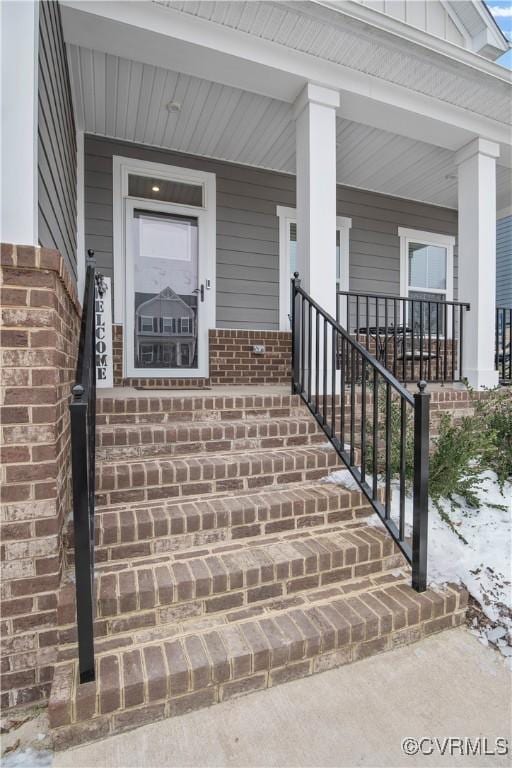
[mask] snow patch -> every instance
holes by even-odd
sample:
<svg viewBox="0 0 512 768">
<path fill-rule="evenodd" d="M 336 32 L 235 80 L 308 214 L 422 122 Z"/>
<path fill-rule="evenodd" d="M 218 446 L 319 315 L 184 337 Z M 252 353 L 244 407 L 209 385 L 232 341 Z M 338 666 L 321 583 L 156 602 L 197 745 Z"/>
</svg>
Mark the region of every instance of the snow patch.
<svg viewBox="0 0 512 768">
<path fill-rule="evenodd" d="M 506 482 L 501 492 L 495 472 L 487 471 L 481 474 L 480 497 L 482 501 L 477 508 L 470 507 L 461 499 L 455 498 L 455 504 L 446 499 L 440 503 L 441 511 L 450 518 L 453 528 L 449 525 L 431 501 L 429 507 L 428 571 L 429 584 L 431 588 L 450 582 L 463 584 L 480 606 L 484 615 L 493 626 L 480 627 L 475 633 L 484 644 L 492 643 L 512 662 L 512 482 Z M 329 475 L 324 481 L 341 484 L 350 490 L 359 490 L 358 485 L 348 470 L 340 470 Z M 398 525 L 399 515 L 399 483 L 395 479 L 392 483 L 391 518 Z M 412 531 L 413 495 L 407 495 L 405 501 L 405 521 L 406 537 L 411 537 Z M 367 524 L 384 530 L 384 526 L 378 515 L 374 514 L 364 520 Z"/>
<path fill-rule="evenodd" d="M 45 750 L 37 750 L 30 748 L 21 750 L 17 750 L 11 753 L 2 755 L 2 768 L 51 768 L 53 757 L 52 752 Z"/>
<path fill-rule="evenodd" d="M 360 489 L 358 484 L 353 477 L 349 470 L 341 470 L 334 472 L 322 479 L 322 482 L 329 483 L 338 484 L 344 486 L 348 490 L 352 490 L 359 491 Z"/>
</svg>

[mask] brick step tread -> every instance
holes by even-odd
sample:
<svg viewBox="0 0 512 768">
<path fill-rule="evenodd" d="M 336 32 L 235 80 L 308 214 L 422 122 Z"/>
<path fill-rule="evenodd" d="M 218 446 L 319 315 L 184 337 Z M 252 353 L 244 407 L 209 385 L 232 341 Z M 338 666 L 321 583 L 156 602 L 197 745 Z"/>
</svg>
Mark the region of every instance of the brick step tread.
<svg viewBox="0 0 512 768">
<path fill-rule="evenodd" d="M 298 395 L 253 395 L 223 396 L 214 395 L 187 397 L 180 396 L 168 397 L 147 397 L 123 398 L 99 397 L 97 401 L 97 424 L 181 422 L 190 422 L 207 419 L 228 420 L 276 418 L 303 414 L 304 408 Z"/>
<path fill-rule="evenodd" d="M 171 500 L 113 507 L 98 507 L 95 522 L 96 544 L 95 556 L 98 563 L 114 560 L 148 556 L 174 550 L 197 547 L 214 542 L 226 542 L 250 537 L 261 536 L 360 519 L 370 514 L 370 507 L 361 492 L 350 490 L 333 483 L 290 483 L 267 490 L 250 490 L 229 494 L 219 494 L 182 500 Z M 66 542 L 69 563 L 74 544 L 73 523 L 71 518 L 67 525 Z"/>
<path fill-rule="evenodd" d="M 409 565 L 396 565 L 404 560 L 397 556 L 392 556 L 387 559 L 386 569 L 344 581 L 334 582 L 327 586 L 315 586 L 285 596 L 271 597 L 241 607 L 234 605 L 223 610 L 206 614 L 202 612 L 204 607 L 198 600 L 165 608 L 165 612 L 160 617 L 150 610 L 138 611 L 128 617 L 115 617 L 94 621 L 95 654 L 101 654 L 111 650 L 192 633 L 233 623 L 240 623 L 258 616 L 269 615 L 275 616 L 293 608 L 335 597 L 351 596 L 388 586 L 403 584 L 409 585 L 412 579 Z M 58 629 L 59 646 L 58 661 L 75 659 L 77 635 L 76 624 L 67 624 Z"/>
<path fill-rule="evenodd" d="M 303 406 L 303 402 L 299 395 L 285 394 L 267 394 L 255 393 L 224 395 L 217 394 L 213 391 L 198 395 L 184 395 L 178 392 L 171 394 L 140 395 L 128 397 L 117 397 L 111 394 L 105 395 L 98 390 L 97 401 L 97 415 L 114 415 L 151 413 L 194 414 L 214 411 L 261 410 L 272 408 Z M 470 403 L 474 400 L 486 397 L 484 393 L 471 393 L 461 385 L 459 389 L 452 386 L 441 389 L 430 387 L 431 403 L 439 404 L 450 403 Z M 356 389 L 356 403 L 362 402 L 361 391 L 359 385 Z M 410 384 L 406 387 L 412 395 L 417 391 L 416 385 Z M 345 396 L 345 403 L 350 404 L 352 394 L 348 390 Z M 367 401 L 371 401 L 372 393 L 367 391 Z M 332 404 L 332 396 L 328 394 L 328 403 Z M 336 394 L 336 402 L 340 403 L 340 395 Z"/>
<path fill-rule="evenodd" d="M 317 480 L 328 475 L 331 470 L 340 467 L 341 461 L 331 446 L 312 446 L 211 454 L 201 454 L 193 457 L 141 459 L 99 463 L 97 474 L 97 499 L 99 504 L 110 504 L 126 502 L 147 501 L 154 499 L 240 490 L 307 480 Z"/>
<path fill-rule="evenodd" d="M 105 395 L 98 390 L 97 397 L 97 414 L 157 412 L 190 413 L 205 411 L 222 410 L 259 409 L 281 407 L 287 407 L 301 403 L 299 395 L 287 393 L 260 394 L 253 392 L 225 395 L 217 394 L 211 390 L 201 394 L 193 395 L 184 395 L 179 392 L 173 393 L 117 397 L 111 394 Z"/>
<path fill-rule="evenodd" d="M 144 561 L 111 564 L 96 571 L 96 615 L 98 620 L 127 615 L 146 610 L 159 614 L 159 621 L 165 621 L 165 611 L 159 610 L 167 606 L 196 602 L 205 614 L 250 604 L 258 601 L 292 594 L 304 589 L 309 589 L 384 571 L 388 564 L 387 559 L 398 552 L 390 537 L 367 525 L 356 528 L 335 527 L 326 532 L 320 530 L 271 540 L 243 540 L 229 547 L 217 545 L 205 550 L 166 555 Z M 63 625 L 74 622 L 75 585 L 69 584 L 60 590 L 58 613 L 59 623 Z M 395 566 L 401 559 L 394 558 L 389 564 Z"/>
<path fill-rule="evenodd" d="M 49 716 L 55 747 L 59 748 L 126 730 L 148 722 L 200 708 L 245 692 L 264 688 L 321 671 L 417 640 L 423 636 L 463 623 L 467 594 L 451 585 L 419 594 L 406 585 L 392 585 L 351 596 L 336 596 L 274 615 L 265 615 L 180 636 L 176 636 L 103 653 L 96 657 L 96 681 L 78 685 L 78 663 L 74 660 L 57 664 L 49 704 Z"/>
<path fill-rule="evenodd" d="M 109 460 L 116 458 L 132 458 L 154 454 L 193 454 L 234 450 L 263 449 L 307 444 L 309 442 L 325 442 L 326 438 L 319 426 L 306 412 L 302 417 L 293 416 L 274 420 L 265 419 L 238 421 L 222 421 L 216 420 L 192 422 L 185 424 L 142 424 L 100 425 L 97 430 L 97 458 Z"/>
</svg>

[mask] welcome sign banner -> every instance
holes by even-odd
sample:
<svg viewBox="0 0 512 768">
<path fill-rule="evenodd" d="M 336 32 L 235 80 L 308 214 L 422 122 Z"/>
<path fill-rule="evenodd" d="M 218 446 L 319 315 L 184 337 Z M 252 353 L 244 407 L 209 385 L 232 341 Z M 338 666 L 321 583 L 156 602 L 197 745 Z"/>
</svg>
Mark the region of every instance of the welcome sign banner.
<svg viewBox="0 0 512 768">
<path fill-rule="evenodd" d="M 111 291 L 111 278 L 101 276 L 101 287 L 96 281 L 95 292 L 95 338 L 96 360 L 96 382 L 98 388 L 113 388 L 113 382 L 112 330 Z"/>
</svg>

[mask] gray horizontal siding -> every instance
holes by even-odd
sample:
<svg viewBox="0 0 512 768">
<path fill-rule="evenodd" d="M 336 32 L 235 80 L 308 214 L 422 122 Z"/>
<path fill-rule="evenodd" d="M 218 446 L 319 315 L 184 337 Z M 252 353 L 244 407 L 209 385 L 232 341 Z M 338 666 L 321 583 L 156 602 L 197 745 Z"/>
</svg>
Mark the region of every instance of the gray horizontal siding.
<svg viewBox="0 0 512 768">
<path fill-rule="evenodd" d="M 177 153 L 149 147 L 90 136 L 85 137 L 85 223 L 86 247 L 96 250 L 97 263 L 107 275 L 112 276 L 112 155 L 118 155 L 216 173 L 217 193 L 217 326 L 227 328 L 278 329 L 279 325 L 279 241 L 276 205 L 295 207 L 295 178 L 291 176 Z M 350 289 L 399 294 L 400 249 L 397 231 L 399 226 L 456 235 L 457 213 L 451 210 L 337 186 L 337 214 L 351 217 L 353 222 L 350 237 Z"/>
<path fill-rule="evenodd" d="M 278 329 L 278 281 L 279 277 L 277 205 L 293 206 L 295 202 L 295 183 L 292 177 L 146 147 L 87 136 L 85 142 L 85 225 L 86 247 L 95 249 L 98 266 L 108 275 L 112 276 L 112 156 L 117 155 L 190 168 L 215 173 L 217 190 L 217 327 Z"/>
<path fill-rule="evenodd" d="M 57 2 L 44 2 L 39 5 L 39 63 L 38 114 L 38 213 L 39 241 L 42 246 L 57 249 L 64 258 L 71 273 L 76 280 L 76 138 L 65 47 L 63 39 L 59 7 Z"/>
<path fill-rule="evenodd" d="M 496 300 L 498 305 L 512 307 L 512 215 L 498 220 L 497 225 L 496 252 L 496 268 L 497 290 Z"/>
<path fill-rule="evenodd" d="M 365 191 L 337 186 L 337 213 L 352 218 L 352 228 L 350 233 L 349 280 L 349 290 L 373 293 L 387 293 L 398 296 L 400 292 L 400 240 L 398 234 L 398 227 L 403 227 L 442 234 L 457 235 L 457 212 L 453 210 Z M 454 292 L 457 297 L 457 253 L 455 248 L 454 259 Z"/>
</svg>

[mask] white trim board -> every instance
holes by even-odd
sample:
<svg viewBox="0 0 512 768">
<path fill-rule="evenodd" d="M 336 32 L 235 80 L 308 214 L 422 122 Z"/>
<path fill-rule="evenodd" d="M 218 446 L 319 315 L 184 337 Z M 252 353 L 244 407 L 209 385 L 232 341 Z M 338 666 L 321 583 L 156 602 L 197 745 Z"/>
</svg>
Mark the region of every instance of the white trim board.
<svg viewBox="0 0 512 768">
<path fill-rule="evenodd" d="M 113 263 L 114 285 L 114 323 L 123 325 L 125 336 L 126 332 L 126 240 L 125 236 L 126 228 L 125 201 L 139 199 L 128 196 L 128 175 L 133 174 L 155 177 L 160 179 L 201 185 L 203 189 L 203 206 L 171 205 L 176 211 L 186 215 L 198 217 L 206 235 L 203 254 L 204 274 L 199 273 L 199 284 L 203 283 L 210 295 L 203 324 L 206 334 L 201 343 L 208 343 L 208 328 L 216 328 L 216 176 L 212 173 L 200 171 L 114 155 L 112 159 L 113 165 Z M 181 370 L 181 376 L 194 377 L 207 377 L 208 369 L 202 370 Z M 141 205 L 154 205 L 156 201 L 146 198 L 140 198 Z M 127 375 L 127 354 L 123 355 L 123 376 Z M 166 371 L 166 376 L 179 375 Z M 165 374 L 153 371 L 152 376 Z M 208 365 L 208 355 L 206 355 L 206 366 Z"/>
<path fill-rule="evenodd" d="M 84 131 L 77 130 L 76 134 L 77 156 L 77 178 L 76 193 L 77 209 L 76 216 L 77 238 L 77 283 L 78 297 L 81 304 L 83 300 L 85 285 L 86 258 L 85 253 L 85 167 L 84 144 Z"/>
<path fill-rule="evenodd" d="M 290 308 L 290 264 L 289 241 L 288 235 L 289 231 L 289 225 L 296 222 L 296 209 L 278 205 L 276 211 L 279 222 L 279 330 L 290 330 L 290 322 L 289 318 Z M 352 226 L 352 218 L 336 216 L 336 229 L 340 232 L 341 280 L 342 290 L 349 290 L 348 280 L 349 276 L 349 250 L 350 230 Z"/>
</svg>

